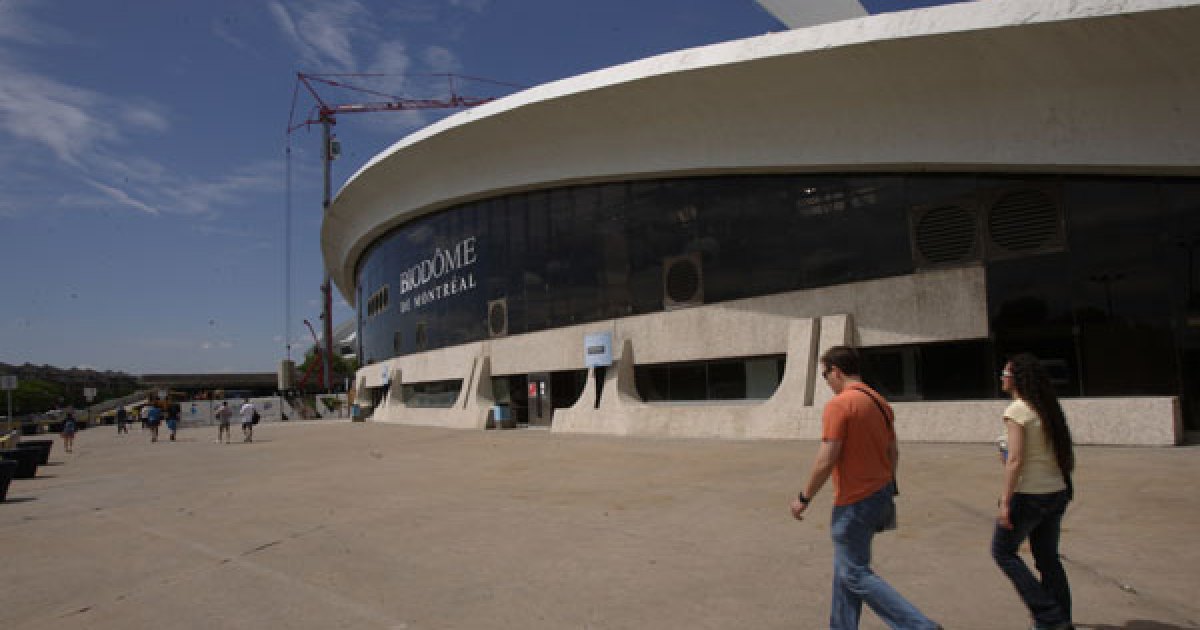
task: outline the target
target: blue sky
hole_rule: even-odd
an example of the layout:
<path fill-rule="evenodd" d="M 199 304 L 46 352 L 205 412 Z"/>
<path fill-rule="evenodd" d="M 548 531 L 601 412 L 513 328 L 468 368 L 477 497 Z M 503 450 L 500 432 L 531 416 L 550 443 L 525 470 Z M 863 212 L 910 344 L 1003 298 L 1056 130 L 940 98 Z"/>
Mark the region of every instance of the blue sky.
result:
<path fill-rule="evenodd" d="M 34 0 L 0 0 L 0 358 L 0 362 L 92 367 L 137 373 L 274 371 L 290 335 L 296 360 L 310 342 L 302 319 L 318 324 L 321 275 L 319 132 L 292 134 L 291 319 L 285 322 L 285 131 L 297 72 L 380 72 L 391 76 L 366 85 L 408 98 L 438 97 L 445 93 L 425 74 L 450 72 L 524 85 L 533 85 L 666 51 L 766 33 L 784 28 L 751 0 L 613 0 L 587 3 L 558 0 L 212 0 L 205 2 Z M 336 129 L 345 151 L 334 169 L 335 188 L 380 149 L 448 112 L 343 115 Z M 899 9 L 931 1 L 866 1 L 872 11 Z M 466 94 L 493 95 L 496 87 L 465 82 L 459 89 Z M 335 292 L 335 323 L 352 317 Z M 334 103 L 367 99 L 327 92 Z M 298 115 L 307 112 L 312 100 L 300 98 Z"/>

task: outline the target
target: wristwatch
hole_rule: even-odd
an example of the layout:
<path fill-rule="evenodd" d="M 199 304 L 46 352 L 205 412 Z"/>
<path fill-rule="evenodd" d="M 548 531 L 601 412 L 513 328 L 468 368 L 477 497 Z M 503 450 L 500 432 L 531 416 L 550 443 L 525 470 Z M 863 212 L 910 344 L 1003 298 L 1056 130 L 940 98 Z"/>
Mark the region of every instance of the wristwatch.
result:
<path fill-rule="evenodd" d="M 811 499 L 810 497 L 806 497 L 803 492 L 802 492 L 797 495 L 797 499 L 803 504 L 807 506 L 810 503 Z"/>

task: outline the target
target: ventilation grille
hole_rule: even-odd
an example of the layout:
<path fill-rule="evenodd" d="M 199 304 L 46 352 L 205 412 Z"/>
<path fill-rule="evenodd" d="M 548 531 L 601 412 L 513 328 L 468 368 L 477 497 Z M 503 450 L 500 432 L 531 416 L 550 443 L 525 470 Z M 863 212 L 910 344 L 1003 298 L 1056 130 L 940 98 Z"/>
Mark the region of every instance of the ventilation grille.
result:
<path fill-rule="evenodd" d="M 507 303 L 506 298 L 488 301 L 487 321 L 489 337 L 497 337 L 506 336 L 508 331 Z"/>
<path fill-rule="evenodd" d="M 1000 195 L 988 213 L 988 232 L 994 255 L 1038 253 L 1062 248 L 1061 216 L 1058 205 L 1050 194 L 1041 190 L 1021 190 Z"/>
<path fill-rule="evenodd" d="M 963 196 L 934 205 L 914 207 L 909 216 L 914 261 L 918 269 L 965 265 L 985 260 L 997 260 L 1060 251 L 1065 248 L 1065 223 L 1057 189 L 1051 185 L 1040 187 L 1026 185 L 1019 188 L 1011 187 Z"/>
<path fill-rule="evenodd" d="M 703 303 L 703 280 L 701 262 L 699 254 L 691 254 L 683 256 L 666 258 L 663 262 L 663 271 L 664 307 L 668 309 L 699 305 Z"/>
<path fill-rule="evenodd" d="M 960 205 L 949 205 L 930 208 L 919 213 L 915 221 L 914 234 L 914 241 L 920 261 L 925 265 L 941 265 L 965 262 L 977 258 L 978 229 L 975 214 L 972 210 Z"/>

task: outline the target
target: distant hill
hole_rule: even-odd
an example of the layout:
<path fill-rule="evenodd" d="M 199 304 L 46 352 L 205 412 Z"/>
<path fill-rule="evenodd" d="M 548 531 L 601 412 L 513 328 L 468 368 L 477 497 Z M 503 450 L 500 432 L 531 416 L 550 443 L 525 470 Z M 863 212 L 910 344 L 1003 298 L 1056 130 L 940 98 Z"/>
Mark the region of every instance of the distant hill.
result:
<path fill-rule="evenodd" d="M 122 372 L 74 368 L 64 369 L 46 365 L 38 366 L 27 363 L 19 366 L 0 362 L 0 375 L 17 375 L 19 388 L 13 392 L 13 412 L 15 417 L 70 406 L 81 408 L 88 404 L 84 396 L 84 388 L 93 387 L 97 389 L 96 402 L 126 395 L 140 389 L 139 377 Z M 0 415 L 6 414 L 7 402 L 5 395 L 0 394 Z"/>

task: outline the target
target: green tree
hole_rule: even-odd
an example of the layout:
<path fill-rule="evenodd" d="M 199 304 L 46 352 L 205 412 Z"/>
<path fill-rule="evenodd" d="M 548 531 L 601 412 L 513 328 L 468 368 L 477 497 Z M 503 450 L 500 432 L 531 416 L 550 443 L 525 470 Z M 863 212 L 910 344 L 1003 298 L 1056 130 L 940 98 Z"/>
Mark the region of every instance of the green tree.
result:
<path fill-rule="evenodd" d="M 303 362 L 297 367 L 298 379 L 303 377 L 306 373 L 310 375 L 305 387 L 308 391 L 314 391 L 322 388 L 322 383 L 320 378 L 321 366 L 315 350 L 310 349 L 306 354 Z M 332 374 L 332 382 L 337 388 L 348 378 L 352 379 L 359 366 L 356 359 L 349 359 L 334 355 L 331 362 Z"/>

